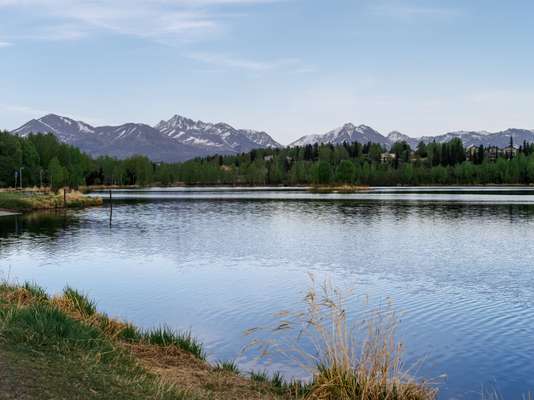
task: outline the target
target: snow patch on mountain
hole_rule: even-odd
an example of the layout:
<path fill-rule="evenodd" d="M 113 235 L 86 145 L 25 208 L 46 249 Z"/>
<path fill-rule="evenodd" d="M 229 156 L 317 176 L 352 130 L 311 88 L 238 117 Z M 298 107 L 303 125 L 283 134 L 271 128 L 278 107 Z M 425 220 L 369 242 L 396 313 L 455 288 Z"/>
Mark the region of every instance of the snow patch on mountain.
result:
<path fill-rule="evenodd" d="M 365 143 L 370 142 L 388 145 L 390 144 L 388 139 L 372 128 L 366 125 L 355 126 L 352 122 L 321 135 L 316 134 L 304 136 L 289 145 L 290 146 L 302 146 L 316 143 L 341 144 L 344 142 L 349 143 L 356 142 Z"/>
<path fill-rule="evenodd" d="M 167 121 L 160 121 L 154 128 L 165 135 L 181 142 L 197 146 L 201 146 L 214 149 L 218 152 L 229 153 L 236 153 L 249 151 L 255 148 L 278 147 L 282 146 L 272 139 L 267 133 L 257 131 L 241 129 L 237 129 L 226 123 L 212 123 L 201 121 L 197 121 L 177 115 L 175 115 Z"/>
<path fill-rule="evenodd" d="M 517 146 L 525 142 L 534 142 L 534 131 L 523 129 L 510 129 L 499 132 L 475 131 L 455 131 L 435 136 L 425 136 L 417 138 L 411 137 L 397 131 L 390 132 L 387 136 L 384 136 L 377 131 L 365 125 L 356 126 L 350 123 L 321 135 L 316 134 L 303 136 L 288 146 L 303 146 L 318 143 L 342 144 L 344 142 L 358 142 L 364 144 L 370 142 L 381 144 L 388 148 L 396 142 L 403 141 L 407 142 L 413 150 L 416 148 L 419 142 L 430 143 L 434 142 L 439 143 L 444 143 L 456 138 L 461 139 L 465 147 L 474 146 L 494 146 L 502 148 L 510 145 L 510 138 Z"/>
<path fill-rule="evenodd" d="M 61 141 L 78 147 L 83 151 L 95 156 L 104 155 L 109 155 L 123 158 L 138 154 L 146 155 L 155 161 L 181 161 L 193 158 L 216 154 L 233 154 L 249 151 L 256 148 L 282 147 L 266 133 L 250 130 L 241 130 L 224 123 L 213 124 L 200 121 L 196 121 L 176 115 L 168 121 L 162 121 L 154 127 L 140 123 L 128 123 L 117 126 L 104 126 L 94 127 L 81 121 L 53 114 L 49 114 L 38 119 L 34 119 L 11 132 L 24 137 L 32 133 L 53 133 Z"/>

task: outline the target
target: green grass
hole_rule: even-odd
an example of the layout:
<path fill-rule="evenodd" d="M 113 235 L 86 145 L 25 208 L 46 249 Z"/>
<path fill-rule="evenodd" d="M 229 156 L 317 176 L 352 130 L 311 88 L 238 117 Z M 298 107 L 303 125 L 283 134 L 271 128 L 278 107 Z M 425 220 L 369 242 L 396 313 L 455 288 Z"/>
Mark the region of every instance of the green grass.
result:
<path fill-rule="evenodd" d="M 222 371 L 232 373 L 237 375 L 241 374 L 238 366 L 236 362 L 234 361 L 218 361 L 215 365 L 214 369 L 217 371 Z"/>
<path fill-rule="evenodd" d="M 151 343 L 161 345 L 178 345 L 182 348 L 192 347 L 195 343 L 194 351 L 198 354 L 204 354 L 199 344 L 189 335 L 179 335 L 167 329 L 160 329 L 143 334 L 133 325 L 118 322 L 97 311 L 95 303 L 77 290 L 67 287 L 59 297 L 50 298 L 43 289 L 34 284 L 27 283 L 15 286 L 0 282 L 0 398 L 7 394 L 8 398 L 35 399 L 135 399 L 180 400 L 193 398 L 175 388 L 162 383 L 159 377 L 145 370 L 134 356 L 121 345 L 120 340 L 135 343 Z"/>
<path fill-rule="evenodd" d="M 268 382 L 269 378 L 269 377 L 266 371 L 251 371 L 250 374 L 250 379 L 256 382 L 263 383 Z"/>
<path fill-rule="evenodd" d="M 39 286 L 34 283 L 25 282 L 22 286 L 22 288 L 28 291 L 36 300 L 45 301 L 49 300 L 49 297 L 45 290 Z"/>
<path fill-rule="evenodd" d="M 119 333 L 118 336 L 119 339 L 122 340 L 129 342 L 138 342 L 142 339 L 142 335 L 139 329 L 133 325 L 128 323 Z"/>
<path fill-rule="evenodd" d="M 139 329 L 131 324 L 125 324 L 117 334 L 117 338 L 132 343 L 145 343 L 164 347 L 171 346 L 175 346 L 189 353 L 202 360 L 207 359 L 202 344 L 197 339 L 193 337 L 190 331 L 182 332 L 176 331 L 164 326 L 143 331 Z M 96 303 L 86 295 L 70 287 L 65 287 L 62 298 L 67 301 L 67 307 L 80 314 L 82 318 L 92 321 L 105 332 L 112 332 L 115 328 L 114 321 L 102 313 L 97 313 Z"/>
<path fill-rule="evenodd" d="M 280 372 L 275 372 L 270 375 L 265 371 L 251 371 L 249 374 L 249 378 L 253 381 L 262 384 L 268 385 L 274 392 L 287 398 L 296 399 L 304 398 L 311 390 L 311 386 L 305 382 L 297 380 L 287 381 Z"/>
<path fill-rule="evenodd" d="M 2 336 L 15 342 L 30 344 L 37 347 L 59 344 L 69 343 L 84 347 L 89 346 L 94 346 L 92 342 L 102 340 L 98 331 L 94 328 L 85 326 L 67 316 L 56 308 L 46 304 L 38 304 L 23 308 L 13 308 L 3 311 L 2 319 L 5 325 Z"/>
<path fill-rule="evenodd" d="M 36 303 L 23 307 L 8 305 L 4 302 L 0 308 L 0 394 L 10 393 L 14 398 L 47 399 L 175 399 L 186 399 L 184 395 L 170 387 L 161 384 L 156 377 L 148 373 L 127 353 L 107 337 L 97 328 L 89 326 L 71 318 L 51 304 Z"/>
<path fill-rule="evenodd" d="M 203 361 L 207 358 L 202 344 L 197 339 L 193 337 L 190 331 L 183 332 L 175 331 L 165 326 L 141 332 L 141 340 L 154 345 L 165 346 L 175 346 L 192 354 Z"/>
<path fill-rule="evenodd" d="M 290 386 L 294 384 L 292 383 L 286 382 L 283 376 L 280 372 L 275 372 L 270 375 L 265 371 L 250 371 L 250 379 L 256 382 L 265 383 L 269 383 L 273 387 L 280 390 L 285 390 Z"/>
<path fill-rule="evenodd" d="M 17 193 L 4 192 L 0 192 L 0 208 L 22 211 L 27 211 L 32 209 L 31 202 L 23 196 Z"/>
<path fill-rule="evenodd" d="M 76 290 L 67 286 L 63 292 L 63 297 L 69 301 L 70 301 L 75 310 L 79 312 L 83 317 L 89 317 L 95 315 L 97 310 L 96 307 L 96 303 L 88 298 L 87 295 L 83 294 Z"/>

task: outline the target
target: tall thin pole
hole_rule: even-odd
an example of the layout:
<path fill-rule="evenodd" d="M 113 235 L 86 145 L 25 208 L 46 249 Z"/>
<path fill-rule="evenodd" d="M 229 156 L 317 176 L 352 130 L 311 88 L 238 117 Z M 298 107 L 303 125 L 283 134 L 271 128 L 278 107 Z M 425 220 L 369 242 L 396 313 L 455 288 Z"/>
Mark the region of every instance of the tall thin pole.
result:
<path fill-rule="evenodd" d="M 109 190 L 109 197 L 110 211 L 110 215 L 109 224 L 111 228 L 112 223 L 113 205 L 112 200 L 113 202 L 112 195 L 112 190 Z"/>
<path fill-rule="evenodd" d="M 20 184 L 20 188 L 22 191 L 22 171 L 24 168 L 25 167 L 20 167 L 19 180 Z"/>

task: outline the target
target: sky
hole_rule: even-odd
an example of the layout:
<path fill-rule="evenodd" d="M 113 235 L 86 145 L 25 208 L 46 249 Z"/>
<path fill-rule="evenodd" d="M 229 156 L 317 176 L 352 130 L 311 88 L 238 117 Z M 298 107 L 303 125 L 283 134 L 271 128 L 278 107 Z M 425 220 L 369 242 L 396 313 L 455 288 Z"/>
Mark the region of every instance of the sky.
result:
<path fill-rule="evenodd" d="M 152 125 L 175 114 L 210 122 L 224 121 L 236 127 L 264 130 L 284 145 L 306 134 L 325 132 L 349 122 L 369 125 L 384 134 L 396 130 L 411 136 L 435 135 L 458 130 L 499 131 L 510 127 L 534 129 L 534 3 L 530 0 L 425 0 L 18 0 L 0 0 L 0 128 L 13 129 L 32 119 L 52 112 L 97 125 L 142 122 Z"/>

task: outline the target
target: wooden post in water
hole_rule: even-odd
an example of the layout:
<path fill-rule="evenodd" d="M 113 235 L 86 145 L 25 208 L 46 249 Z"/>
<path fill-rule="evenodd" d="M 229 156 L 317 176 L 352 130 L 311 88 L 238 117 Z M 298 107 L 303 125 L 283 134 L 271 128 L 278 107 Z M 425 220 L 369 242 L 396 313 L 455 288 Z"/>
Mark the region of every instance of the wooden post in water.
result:
<path fill-rule="evenodd" d="M 110 211 L 109 224 L 111 228 L 112 222 L 113 207 L 112 200 L 112 191 L 110 188 L 109 193 L 109 197 Z"/>

